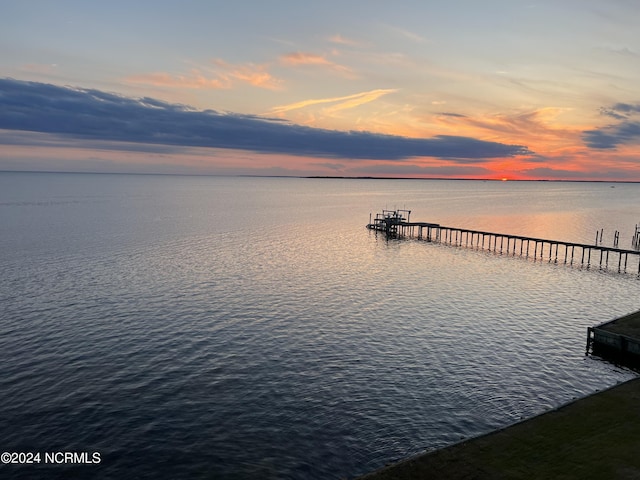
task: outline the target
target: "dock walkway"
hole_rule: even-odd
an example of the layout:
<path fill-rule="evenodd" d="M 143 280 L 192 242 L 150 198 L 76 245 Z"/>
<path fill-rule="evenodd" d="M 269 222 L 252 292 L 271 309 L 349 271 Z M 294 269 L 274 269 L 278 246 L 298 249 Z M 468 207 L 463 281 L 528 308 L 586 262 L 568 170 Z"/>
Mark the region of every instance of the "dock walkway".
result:
<path fill-rule="evenodd" d="M 600 245 L 579 243 L 492 232 L 445 226 L 435 223 L 409 221 L 411 210 L 382 210 L 366 227 L 372 230 L 385 233 L 388 237 L 399 238 L 415 238 L 428 241 L 481 249 L 503 254 L 503 253 L 541 259 L 546 258 L 551 262 L 557 263 L 561 261 L 570 265 L 579 261 L 580 265 L 589 267 L 597 262 L 600 268 L 609 269 L 610 261 L 613 266 L 617 262 L 617 272 L 626 272 L 629 265 L 629 258 L 635 258 L 637 265 L 637 273 L 640 277 L 640 250 L 625 249 Z"/>

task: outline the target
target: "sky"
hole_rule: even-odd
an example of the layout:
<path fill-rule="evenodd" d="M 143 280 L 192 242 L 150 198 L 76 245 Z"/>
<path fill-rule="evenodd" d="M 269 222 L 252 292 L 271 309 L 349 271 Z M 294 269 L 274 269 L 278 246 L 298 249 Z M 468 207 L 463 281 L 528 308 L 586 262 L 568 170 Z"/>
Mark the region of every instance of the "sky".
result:
<path fill-rule="evenodd" d="M 635 0 L 558 0 L 336 1 L 308 2 L 284 0 L 223 2 L 214 0 L 134 1 L 0 0 L 0 170 L 242 175 L 335 176 L 632 181 L 640 181 L 640 3 Z"/>

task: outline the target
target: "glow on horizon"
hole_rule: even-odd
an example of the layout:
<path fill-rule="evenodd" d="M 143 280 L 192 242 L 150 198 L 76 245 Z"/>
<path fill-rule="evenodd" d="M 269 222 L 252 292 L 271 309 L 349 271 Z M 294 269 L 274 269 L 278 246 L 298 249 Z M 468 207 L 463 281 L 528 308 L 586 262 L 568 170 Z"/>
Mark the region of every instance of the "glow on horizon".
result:
<path fill-rule="evenodd" d="M 640 17 L 640 4 L 613 0 L 605 4 L 592 0 L 521 2 L 490 1 L 481 3 L 459 0 L 440 5 L 417 2 L 340 2 L 329 0 L 320 4 L 244 2 L 227 4 L 194 1 L 128 5 L 118 0 L 107 4 L 35 0 L 31 2 L 5 1 L 0 7 L 1 44 L 4 54 L 0 77 L 114 93 L 133 98 L 143 97 L 204 110 L 263 117 L 325 131 L 360 132 L 419 139 L 458 138 L 526 147 L 530 154 L 487 157 L 410 156 L 399 161 L 361 152 L 355 157 L 245 151 L 237 146 L 223 149 L 181 144 L 170 148 L 122 142 L 100 146 L 72 136 L 45 137 L 19 130 L 15 123 L 0 123 L 0 169 L 110 171 L 234 174 L 470 178 L 519 180 L 536 179 L 640 181 L 640 42 L 634 20 Z"/>

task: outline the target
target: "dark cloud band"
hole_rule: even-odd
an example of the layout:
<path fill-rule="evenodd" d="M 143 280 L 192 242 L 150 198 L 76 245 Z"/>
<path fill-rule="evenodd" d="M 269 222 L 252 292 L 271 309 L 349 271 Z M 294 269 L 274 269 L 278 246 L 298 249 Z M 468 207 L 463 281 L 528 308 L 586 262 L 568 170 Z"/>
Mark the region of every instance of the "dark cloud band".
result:
<path fill-rule="evenodd" d="M 600 109 L 601 114 L 618 120 L 618 124 L 613 124 L 593 130 L 584 131 L 582 136 L 585 143 L 588 147 L 596 149 L 615 149 L 618 145 L 625 144 L 636 144 L 640 143 L 640 122 L 637 118 L 640 113 L 640 104 L 635 104 L 617 103 L 610 107 Z"/>
<path fill-rule="evenodd" d="M 37 132 L 62 135 L 76 139 L 109 141 L 189 147 L 208 147 L 246 150 L 263 153 L 273 153 L 330 158 L 358 159 L 402 160 L 414 157 L 438 157 L 466 163 L 481 162 L 487 159 L 531 154 L 527 147 L 480 140 L 468 137 L 439 135 L 431 138 L 412 138 L 355 131 L 347 132 L 305 127 L 278 120 L 249 115 L 196 110 L 187 106 L 167 103 L 151 98 L 136 99 L 92 89 L 82 89 L 9 79 L 0 79 L 0 129 Z"/>

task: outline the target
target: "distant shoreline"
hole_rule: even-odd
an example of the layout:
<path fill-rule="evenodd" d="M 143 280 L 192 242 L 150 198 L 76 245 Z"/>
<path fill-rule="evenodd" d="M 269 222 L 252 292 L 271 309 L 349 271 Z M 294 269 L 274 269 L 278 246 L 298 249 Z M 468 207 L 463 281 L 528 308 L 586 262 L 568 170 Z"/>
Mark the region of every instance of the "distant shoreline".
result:
<path fill-rule="evenodd" d="M 558 183 L 603 183 L 626 184 L 640 184 L 640 181 L 626 180 L 589 180 L 567 179 L 508 179 L 506 180 L 494 178 L 457 178 L 435 177 L 394 177 L 372 176 L 344 176 L 312 175 L 307 176 L 297 175 L 265 175 L 243 174 L 218 174 L 196 173 L 169 173 L 137 172 L 99 172 L 77 171 L 57 171 L 35 170 L 0 170 L 0 173 L 71 174 L 110 175 L 134 175 L 167 176 L 210 177 L 227 177 L 236 178 L 240 177 L 257 178 L 290 178 L 313 179 L 334 179 L 357 180 L 416 180 L 439 181 L 468 181 L 499 182 L 535 182 Z"/>

